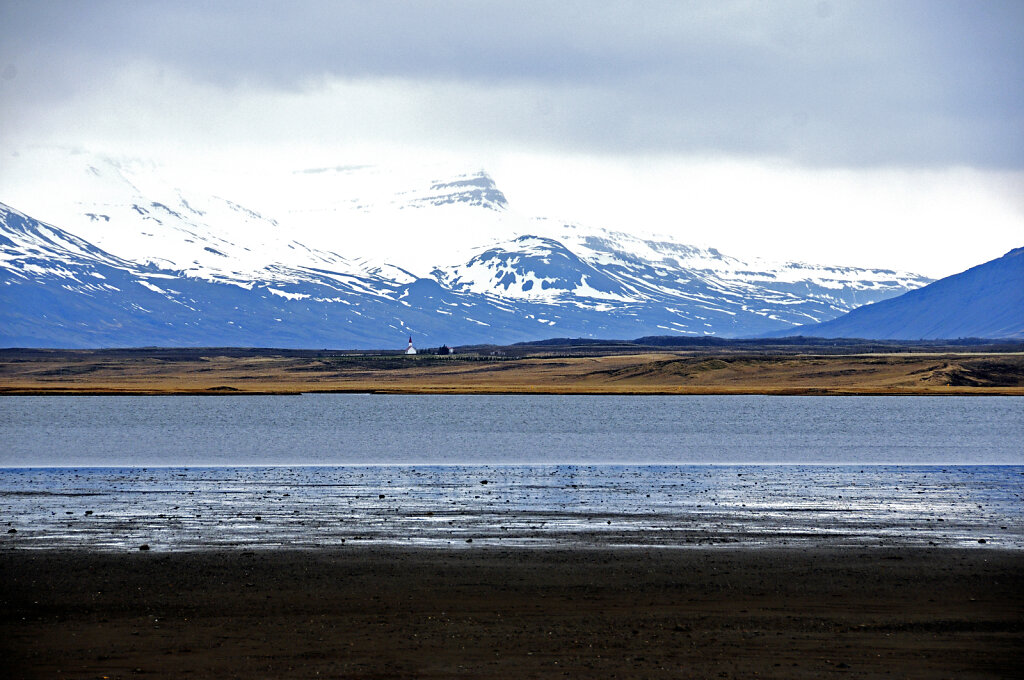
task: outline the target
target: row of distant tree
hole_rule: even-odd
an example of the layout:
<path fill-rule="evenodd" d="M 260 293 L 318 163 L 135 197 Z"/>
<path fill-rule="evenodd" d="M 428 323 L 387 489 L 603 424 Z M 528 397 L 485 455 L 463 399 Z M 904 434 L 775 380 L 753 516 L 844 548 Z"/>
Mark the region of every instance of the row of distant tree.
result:
<path fill-rule="evenodd" d="M 441 346 L 436 348 L 427 348 L 423 350 L 419 350 L 419 354 L 445 355 L 449 355 L 454 354 L 454 350 L 446 345 Z"/>

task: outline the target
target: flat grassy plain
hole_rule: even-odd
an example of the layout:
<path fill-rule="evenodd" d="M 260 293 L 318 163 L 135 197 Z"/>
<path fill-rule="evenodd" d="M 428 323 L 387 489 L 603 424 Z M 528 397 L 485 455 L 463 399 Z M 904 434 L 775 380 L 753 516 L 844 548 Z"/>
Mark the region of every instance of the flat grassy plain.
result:
<path fill-rule="evenodd" d="M 1024 353 L 1017 347 L 1004 348 L 892 346 L 873 347 L 845 346 L 754 347 L 739 344 L 722 347 L 675 349 L 621 346 L 483 348 L 451 356 L 232 348 L 96 350 L 0 350 L 0 394 L 22 395 L 45 394 L 293 394 L 315 392 L 428 393 L 645 394 L 769 394 L 814 395 L 898 394 L 915 395 L 1024 395 Z"/>

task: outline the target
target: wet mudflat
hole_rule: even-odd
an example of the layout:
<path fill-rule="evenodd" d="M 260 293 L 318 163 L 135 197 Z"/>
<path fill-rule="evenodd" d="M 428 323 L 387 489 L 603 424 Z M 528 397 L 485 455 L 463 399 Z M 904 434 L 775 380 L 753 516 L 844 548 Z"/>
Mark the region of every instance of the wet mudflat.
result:
<path fill-rule="evenodd" d="M 242 548 L 259 550 L 363 545 L 387 545 L 443 548 L 477 546 L 509 547 L 752 546 L 978 546 L 1024 549 L 1024 466 L 907 466 L 501 465 L 401 466 L 154 468 L 9 468 L 0 470 L 0 550 L 46 549 L 133 550 L 144 544 L 154 551 Z"/>

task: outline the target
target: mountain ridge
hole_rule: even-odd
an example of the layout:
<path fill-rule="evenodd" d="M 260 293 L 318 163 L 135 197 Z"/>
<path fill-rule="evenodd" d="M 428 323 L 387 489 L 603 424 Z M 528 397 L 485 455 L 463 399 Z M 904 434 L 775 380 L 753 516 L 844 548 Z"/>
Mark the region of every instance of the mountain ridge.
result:
<path fill-rule="evenodd" d="M 59 171 L 71 177 L 68 191 L 51 200 L 45 190 L 17 191 L 66 221 L 56 225 L 4 206 L 2 229 L 10 231 L 0 272 L 5 324 L 0 340 L 84 347 L 86 341 L 120 344 L 251 345 L 387 347 L 412 334 L 426 344 L 513 343 L 560 335 L 631 337 L 660 334 L 748 336 L 833 318 L 861 305 L 879 301 L 930 282 L 926 277 L 884 269 L 743 261 L 713 249 L 518 215 L 487 172 L 456 173 L 446 177 L 423 176 L 395 189 L 386 171 L 350 166 L 289 174 L 299 184 L 287 188 L 310 199 L 284 215 L 273 215 L 217 194 L 186 190 L 145 164 L 129 164 L 87 155 L 68 161 Z M 113 267 L 125 300 L 71 283 L 56 274 L 63 259 L 75 267 Z M 98 335 L 83 314 L 61 314 L 82 304 L 117 322 Z M 62 234 L 62 242 L 79 244 L 66 252 L 42 248 L 47 233 Z M 390 236 L 391 223 L 409 226 L 411 244 Z M 359 238 L 370 238 L 396 249 L 366 253 Z M 25 301 L 38 293 L 49 305 L 27 308 Z M 401 255 L 419 250 L 417 262 L 406 262 Z M 11 331 L 13 317 L 30 333 Z M 41 312 L 48 321 L 28 320 Z M 366 198 L 350 197 L 358 188 Z M 142 300 L 127 299 L 144 290 Z"/>
<path fill-rule="evenodd" d="M 1024 337 L 1024 246 L 1011 250 L 1002 256 L 908 292 L 901 296 L 856 309 L 841 317 L 802 329 L 802 334 L 819 337 L 868 337 L 878 339 L 906 340 L 975 337 L 1016 339 Z"/>

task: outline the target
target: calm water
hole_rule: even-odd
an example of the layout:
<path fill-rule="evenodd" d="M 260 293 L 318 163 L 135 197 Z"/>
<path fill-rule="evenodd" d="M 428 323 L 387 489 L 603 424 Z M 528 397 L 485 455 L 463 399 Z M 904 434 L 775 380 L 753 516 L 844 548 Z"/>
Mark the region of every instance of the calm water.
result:
<path fill-rule="evenodd" d="M 468 547 L 496 546 L 929 545 L 1024 548 L 1024 398 L 402 396 L 312 395 L 300 397 L 5 397 L 0 406 L 0 549 L 59 548 L 180 550 L 214 546 L 256 548 L 339 546 L 372 543 Z"/>
<path fill-rule="evenodd" d="M 1024 397 L 814 397 L 722 396 L 645 397 L 307 395 L 232 397 L 5 397 L 0 400 L 0 466 L 268 465 L 393 464 L 489 464 L 644 463 L 715 464 L 743 463 L 856 464 L 1024 464 Z"/>

